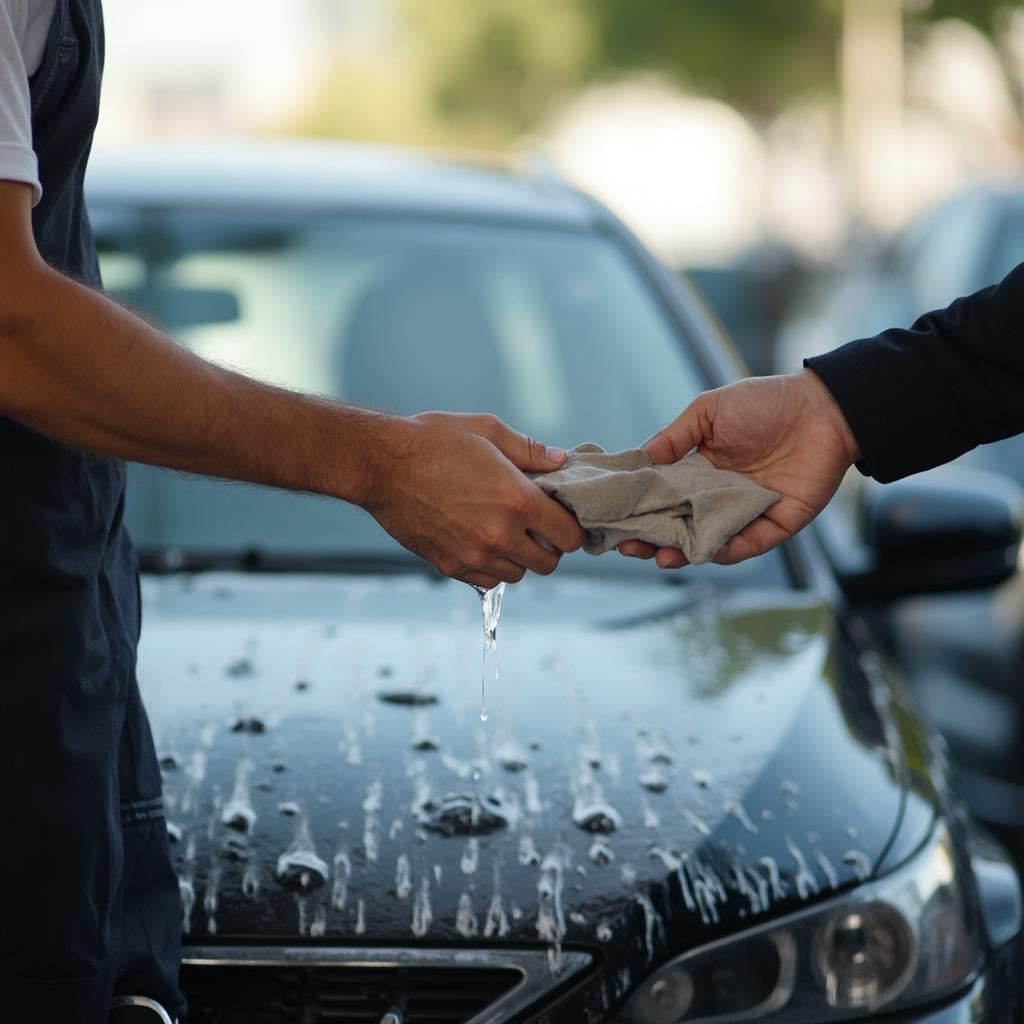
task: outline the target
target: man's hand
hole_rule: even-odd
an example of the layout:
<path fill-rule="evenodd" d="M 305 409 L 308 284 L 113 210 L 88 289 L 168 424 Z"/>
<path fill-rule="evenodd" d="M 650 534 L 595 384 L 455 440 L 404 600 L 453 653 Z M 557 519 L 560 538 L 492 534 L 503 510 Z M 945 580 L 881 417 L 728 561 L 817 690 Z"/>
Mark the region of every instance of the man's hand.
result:
<path fill-rule="evenodd" d="M 823 509 L 836 491 L 847 469 L 860 457 L 856 442 L 832 394 L 812 371 L 806 370 L 791 375 L 747 379 L 701 395 L 672 423 L 663 429 L 644 446 L 656 463 L 674 463 L 695 447 L 718 468 L 735 471 L 782 495 L 781 499 L 734 537 L 715 555 L 714 562 L 729 565 L 768 551 L 800 530 Z M 644 558 L 655 557 L 661 568 L 679 568 L 687 563 L 681 552 L 671 548 L 657 549 L 643 542 L 630 541 L 618 546 L 621 554 Z"/>
<path fill-rule="evenodd" d="M 547 496 L 521 471 L 542 472 L 558 469 L 566 459 L 564 451 L 549 448 L 509 428 L 494 416 L 431 413 L 394 421 L 388 428 L 389 443 L 379 446 L 380 467 L 374 471 L 370 494 L 362 503 L 390 534 L 445 575 L 488 589 L 501 581 L 518 582 L 528 570 L 547 575 L 557 567 L 561 554 L 580 548 L 585 535 L 576 520 L 563 506 Z M 555 550 L 548 550 L 536 538 L 544 538 Z"/>

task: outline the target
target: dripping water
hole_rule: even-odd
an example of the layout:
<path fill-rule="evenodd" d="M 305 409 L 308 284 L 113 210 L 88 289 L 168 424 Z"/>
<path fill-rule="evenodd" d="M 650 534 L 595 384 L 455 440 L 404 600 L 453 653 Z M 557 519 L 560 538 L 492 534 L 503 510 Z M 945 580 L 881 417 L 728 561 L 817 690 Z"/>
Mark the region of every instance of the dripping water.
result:
<path fill-rule="evenodd" d="M 486 699 L 486 686 L 488 678 L 493 677 L 495 687 L 499 679 L 499 666 L 496 634 L 499 620 L 502 600 L 507 584 L 502 582 L 493 588 L 487 589 L 472 585 L 480 599 L 483 618 L 483 647 L 481 677 L 481 698 L 480 717 L 483 722 L 489 717 Z"/>

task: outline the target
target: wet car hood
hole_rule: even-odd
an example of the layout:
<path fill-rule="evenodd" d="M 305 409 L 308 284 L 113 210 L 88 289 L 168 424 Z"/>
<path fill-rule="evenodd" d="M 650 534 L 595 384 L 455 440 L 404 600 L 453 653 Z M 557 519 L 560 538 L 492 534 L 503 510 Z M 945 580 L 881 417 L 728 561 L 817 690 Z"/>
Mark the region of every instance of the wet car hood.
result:
<path fill-rule="evenodd" d="M 832 611 L 812 595 L 565 576 L 524 582 L 508 591 L 498 632 L 502 678 L 488 693 L 489 719 L 480 721 L 481 618 L 478 597 L 466 586 L 417 576 L 277 576 L 212 573 L 143 579 L 144 623 L 139 674 L 163 766 L 168 821 L 185 899 L 185 929 L 193 943 L 232 937 L 294 940 L 297 935 L 387 943 L 496 942 L 588 945 L 609 950 L 622 943 L 650 960 L 859 881 L 879 862 L 901 815 L 898 757 L 861 675 L 847 670 Z"/>

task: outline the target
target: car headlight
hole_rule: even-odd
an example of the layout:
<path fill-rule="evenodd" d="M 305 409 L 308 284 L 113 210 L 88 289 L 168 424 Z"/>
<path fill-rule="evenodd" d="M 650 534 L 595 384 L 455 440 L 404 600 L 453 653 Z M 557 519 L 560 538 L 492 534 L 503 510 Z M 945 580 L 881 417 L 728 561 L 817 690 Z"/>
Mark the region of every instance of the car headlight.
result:
<path fill-rule="evenodd" d="M 967 910 L 949 832 L 943 824 L 933 834 L 926 848 L 890 875 L 859 887 L 836 899 L 746 933 L 720 941 L 674 959 L 645 980 L 626 1006 L 625 1018 L 635 1024 L 704 1024 L 746 1021 L 812 1022 L 854 1018 L 898 1009 L 940 996 L 965 983 L 979 965 L 979 946 L 976 930 Z"/>

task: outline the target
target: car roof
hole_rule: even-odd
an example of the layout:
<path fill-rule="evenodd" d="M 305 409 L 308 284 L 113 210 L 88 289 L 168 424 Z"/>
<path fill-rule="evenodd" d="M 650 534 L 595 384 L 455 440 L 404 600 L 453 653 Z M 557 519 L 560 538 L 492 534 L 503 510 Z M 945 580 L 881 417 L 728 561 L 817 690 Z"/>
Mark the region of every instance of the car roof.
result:
<path fill-rule="evenodd" d="M 524 221 L 580 228 L 592 227 L 599 218 L 599 206 L 548 171 L 520 162 L 328 141 L 275 139 L 151 144 L 96 151 L 90 160 L 86 189 L 91 206 L 111 206 L 248 208 L 269 204 L 274 209 L 404 212 L 427 215 Z"/>

